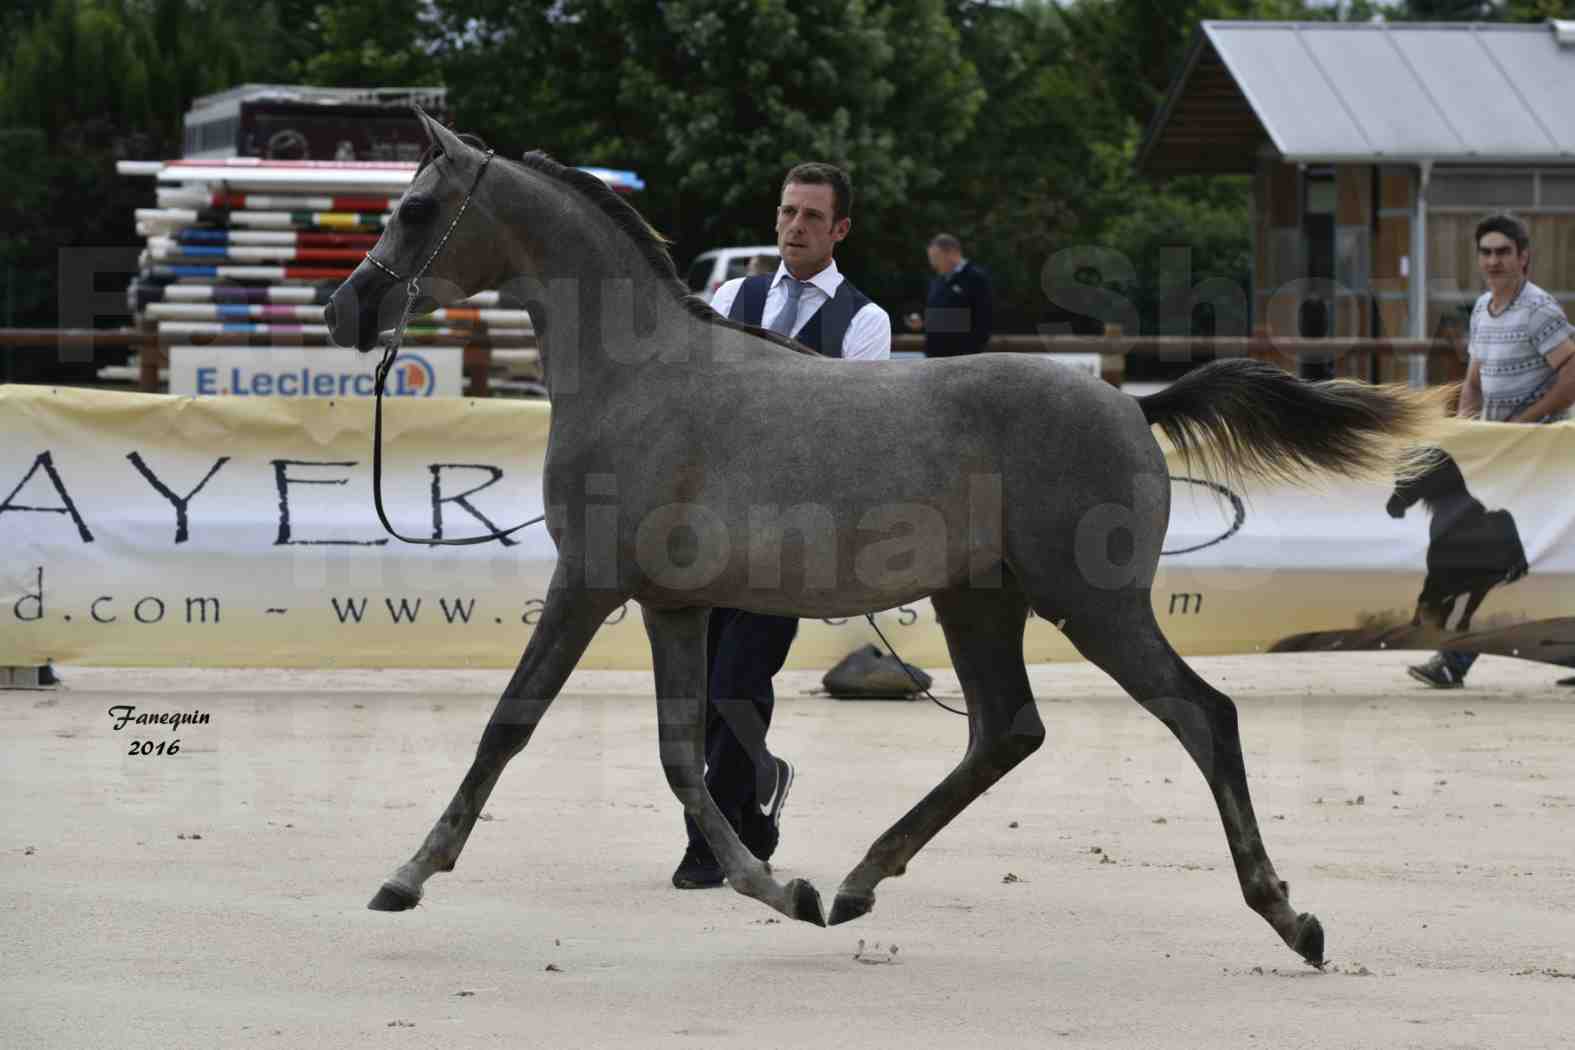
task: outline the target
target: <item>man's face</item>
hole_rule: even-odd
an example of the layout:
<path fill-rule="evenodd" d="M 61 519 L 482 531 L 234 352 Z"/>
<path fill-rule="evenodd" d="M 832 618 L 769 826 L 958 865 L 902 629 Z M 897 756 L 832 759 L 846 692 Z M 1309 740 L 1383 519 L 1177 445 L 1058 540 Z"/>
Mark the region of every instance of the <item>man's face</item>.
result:
<path fill-rule="evenodd" d="M 1482 236 L 1478 243 L 1478 266 L 1489 286 L 1496 288 L 1514 287 L 1524 275 L 1529 261 L 1529 252 L 1520 252 L 1512 239 L 1499 232 L 1490 232 Z"/>
<path fill-rule="evenodd" d="M 789 270 L 799 279 L 807 279 L 825 268 L 831 262 L 835 245 L 846 236 L 851 226 L 851 218 L 833 219 L 835 200 L 833 187 L 822 184 L 787 183 L 783 188 L 777 215 L 776 227 L 779 251 Z"/>
<path fill-rule="evenodd" d="M 929 263 L 936 274 L 944 276 L 954 269 L 960 256 L 952 253 L 936 245 L 928 245 L 927 252 Z"/>

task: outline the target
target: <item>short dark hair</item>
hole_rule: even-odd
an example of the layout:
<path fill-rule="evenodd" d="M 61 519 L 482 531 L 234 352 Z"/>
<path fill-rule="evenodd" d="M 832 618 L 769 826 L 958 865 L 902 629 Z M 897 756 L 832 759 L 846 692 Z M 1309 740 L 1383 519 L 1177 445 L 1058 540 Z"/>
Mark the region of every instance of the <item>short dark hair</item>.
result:
<path fill-rule="evenodd" d="M 1525 224 L 1518 218 L 1508 213 L 1497 213 L 1482 220 L 1476 227 L 1474 238 L 1474 245 L 1479 247 L 1482 238 L 1489 233 L 1499 233 L 1513 241 L 1517 249 L 1517 254 L 1524 254 L 1530 247 L 1530 236 Z"/>
<path fill-rule="evenodd" d="M 834 196 L 834 209 L 833 222 L 851 216 L 853 193 L 851 182 L 846 172 L 831 164 L 820 162 L 807 162 L 796 165 L 789 171 L 783 181 L 783 188 L 790 184 L 827 185 L 832 188 Z"/>
<path fill-rule="evenodd" d="M 957 237 L 948 233 L 938 233 L 929 241 L 930 245 L 943 251 L 961 253 L 963 246 Z"/>

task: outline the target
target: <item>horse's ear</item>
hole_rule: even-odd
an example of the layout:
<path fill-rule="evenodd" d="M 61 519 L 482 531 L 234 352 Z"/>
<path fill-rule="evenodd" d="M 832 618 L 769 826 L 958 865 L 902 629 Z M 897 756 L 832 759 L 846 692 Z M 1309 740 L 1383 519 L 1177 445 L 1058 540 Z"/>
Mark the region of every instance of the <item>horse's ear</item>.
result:
<path fill-rule="evenodd" d="M 430 142 L 449 156 L 460 157 L 464 155 L 465 148 L 458 136 L 422 110 L 419 106 L 412 107 L 421 122 Z"/>

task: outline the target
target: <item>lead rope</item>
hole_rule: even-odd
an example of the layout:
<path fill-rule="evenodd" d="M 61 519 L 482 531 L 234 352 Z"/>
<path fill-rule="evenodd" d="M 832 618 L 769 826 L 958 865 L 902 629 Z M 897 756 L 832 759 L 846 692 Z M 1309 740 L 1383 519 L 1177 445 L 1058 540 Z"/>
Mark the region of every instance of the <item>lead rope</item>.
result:
<path fill-rule="evenodd" d="M 957 715 L 966 717 L 967 712 L 958 710 L 943 703 L 939 700 L 922 684 L 914 673 L 912 668 L 896 653 L 895 649 L 878 626 L 873 615 L 868 613 L 864 616 L 879 638 L 913 683 L 918 691 L 933 703 L 942 709 Z"/>
<path fill-rule="evenodd" d="M 386 514 L 381 495 L 383 398 L 387 379 L 398 353 L 416 302 L 420 295 L 419 282 L 448 241 L 468 207 L 495 152 L 489 149 L 458 211 L 436 246 L 421 267 L 407 279 L 367 251 L 365 258 L 373 265 L 395 279 L 406 283 L 406 301 L 391 340 L 385 344 L 383 356 L 375 372 L 374 439 L 372 476 L 374 504 L 378 519 L 389 534 L 406 543 L 431 546 L 466 546 L 502 540 L 527 527 L 544 520 L 544 514 L 528 520 L 505 531 L 494 530 L 484 535 L 455 539 L 419 539 L 405 536 L 396 530 Z"/>

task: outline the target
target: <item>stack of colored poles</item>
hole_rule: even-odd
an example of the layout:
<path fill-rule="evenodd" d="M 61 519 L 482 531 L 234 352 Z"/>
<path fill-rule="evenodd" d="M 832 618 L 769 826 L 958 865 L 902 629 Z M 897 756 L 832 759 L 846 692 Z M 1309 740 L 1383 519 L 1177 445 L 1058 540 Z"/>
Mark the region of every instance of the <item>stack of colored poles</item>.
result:
<path fill-rule="evenodd" d="M 414 163 L 274 161 L 252 158 L 119 164 L 122 174 L 156 176 L 157 207 L 136 210 L 137 229 L 147 239 L 140 270 L 128 294 L 139 322 L 156 327 L 161 345 L 327 346 L 330 342 L 321 312 L 330 295 L 375 244 L 390 213 L 415 171 Z M 483 292 L 457 305 L 414 318 L 405 336 L 409 344 L 519 350 L 535 346 L 527 311 L 502 305 L 496 292 Z"/>

